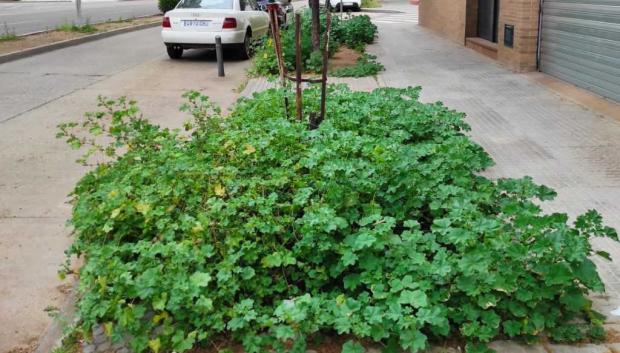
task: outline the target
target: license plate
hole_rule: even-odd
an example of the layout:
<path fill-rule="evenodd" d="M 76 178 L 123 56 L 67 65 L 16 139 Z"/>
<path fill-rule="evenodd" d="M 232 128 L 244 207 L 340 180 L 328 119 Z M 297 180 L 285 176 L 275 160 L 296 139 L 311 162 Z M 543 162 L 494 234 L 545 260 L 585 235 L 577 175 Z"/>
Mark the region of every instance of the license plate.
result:
<path fill-rule="evenodd" d="M 181 20 L 181 23 L 182 21 L 184 27 L 207 27 L 209 26 L 211 21 L 209 20 Z"/>

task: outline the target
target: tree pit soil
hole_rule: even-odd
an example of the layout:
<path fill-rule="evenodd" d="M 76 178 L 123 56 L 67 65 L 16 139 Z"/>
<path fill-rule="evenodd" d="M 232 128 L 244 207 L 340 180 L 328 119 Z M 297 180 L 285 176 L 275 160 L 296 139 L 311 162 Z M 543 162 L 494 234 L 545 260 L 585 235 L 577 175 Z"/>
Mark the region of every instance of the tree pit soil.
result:
<path fill-rule="evenodd" d="M 162 17 L 159 15 L 119 21 L 113 21 L 96 24 L 91 24 L 97 31 L 90 33 L 84 33 L 68 31 L 53 30 L 30 35 L 20 36 L 14 39 L 0 41 L 0 55 L 7 54 L 37 47 L 51 44 L 71 39 L 83 37 L 94 34 L 102 33 L 125 28 L 160 22 Z"/>
<path fill-rule="evenodd" d="M 361 55 L 362 54 L 357 51 L 349 48 L 343 45 L 332 57 L 329 61 L 329 67 L 330 71 L 334 71 L 342 68 L 354 66 L 357 62 Z"/>
<path fill-rule="evenodd" d="M 620 343 L 620 332 L 612 328 L 606 328 L 605 341 L 607 343 Z"/>

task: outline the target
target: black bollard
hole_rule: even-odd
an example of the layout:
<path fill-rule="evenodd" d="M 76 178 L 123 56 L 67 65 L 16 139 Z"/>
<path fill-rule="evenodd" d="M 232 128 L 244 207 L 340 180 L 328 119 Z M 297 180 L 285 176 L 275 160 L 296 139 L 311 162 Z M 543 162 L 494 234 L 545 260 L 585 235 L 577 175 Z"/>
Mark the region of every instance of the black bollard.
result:
<path fill-rule="evenodd" d="M 218 77 L 224 77 L 225 75 L 223 59 L 223 50 L 220 36 L 216 36 L 215 39 L 216 44 L 215 45 L 216 50 L 216 54 L 218 69 Z"/>

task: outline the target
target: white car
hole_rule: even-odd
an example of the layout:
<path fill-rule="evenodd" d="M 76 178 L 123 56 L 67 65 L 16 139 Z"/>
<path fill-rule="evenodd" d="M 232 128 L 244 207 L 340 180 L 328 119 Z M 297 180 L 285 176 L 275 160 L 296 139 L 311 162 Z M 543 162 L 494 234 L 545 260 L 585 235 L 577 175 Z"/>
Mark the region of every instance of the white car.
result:
<path fill-rule="evenodd" d="M 250 57 L 252 39 L 260 38 L 269 32 L 269 17 L 267 13 L 260 10 L 256 0 L 181 0 L 175 8 L 164 15 L 161 35 L 169 56 L 173 59 L 181 58 L 184 50 L 196 48 L 214 48 L 216 36 L 220 36 L 223 46 L 236 48 L 244 59 Z"/>
<path fill-rule="evenodd" d="M 362 0 L 329 0 L 332 8 L 338 10 L 338 11 L 342 9 L 351 9 L 354 11 L 360 11 L 361 9 L 361 4 Z M 319 0 L 320 7 L 321 6 L 325 6 L 327 0 Z"/>

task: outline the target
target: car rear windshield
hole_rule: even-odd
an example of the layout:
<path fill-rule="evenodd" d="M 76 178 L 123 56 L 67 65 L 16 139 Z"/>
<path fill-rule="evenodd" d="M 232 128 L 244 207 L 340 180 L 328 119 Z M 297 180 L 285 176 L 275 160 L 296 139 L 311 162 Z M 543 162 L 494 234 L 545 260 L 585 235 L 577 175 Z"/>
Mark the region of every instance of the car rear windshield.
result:
<path fill-rule="evenodd" d="M 233 0 L 183 0 L 179 3 L 178 8 L 185 8 L 206 9 L 233 9 Z"/>

